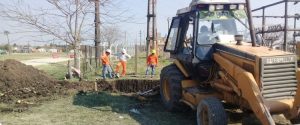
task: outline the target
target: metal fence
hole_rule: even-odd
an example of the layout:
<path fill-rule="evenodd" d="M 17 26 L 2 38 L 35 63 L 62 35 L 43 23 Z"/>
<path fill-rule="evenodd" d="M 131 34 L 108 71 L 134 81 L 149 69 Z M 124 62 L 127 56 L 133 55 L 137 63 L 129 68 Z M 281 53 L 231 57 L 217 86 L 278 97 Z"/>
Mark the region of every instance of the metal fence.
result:
<path fill-rule="evenodd" d="M 112 68 L 115 69 L 116 64 L 118 63 L 118 59 L 116 55 L 120 53 L 123 48 L 126 49 L 127 53 L 133 57 L 126 63 L 128 63 L 127 72 L 128 75 L 133 76 L 143 75 L 146 73 L 144 73 L 146 69 L 146 56 L 145 47 L 143 46 L 136 45 L 134 46 L 125 46 L 127 47 L 119 46 L 115 46 L 111 47 L 112 53 L 110 57 L 110 60 L 112 64 Z M 95 49 L 96 50 L 94 46 L 81 46 L 81 52 L 82 52 L 81 56 L 82 62 L 81 60 L 82 66 L 81 67 L 83 75 L 93 72 L 97 74 L 101 74 L 102 63 L 100 61 L 101 56 L 105 53 L 106 47 L 100 47 L 100 53 L 99 57 L 96 57 L 95 53 Z"/>

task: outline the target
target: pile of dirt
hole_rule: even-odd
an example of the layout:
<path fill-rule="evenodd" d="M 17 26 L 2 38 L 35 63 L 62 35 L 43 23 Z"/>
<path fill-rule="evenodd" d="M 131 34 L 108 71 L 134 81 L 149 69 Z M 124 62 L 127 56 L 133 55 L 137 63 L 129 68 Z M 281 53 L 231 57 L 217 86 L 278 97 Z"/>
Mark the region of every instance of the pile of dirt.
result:
<path fill-rule="evenodd" d="M 9 103 L 25 99 L 32 97 L 39 97 L 39 96 L 43 97 L 51 95 L 54 93 L 58 93 L 62 88 L 63 87 L 54 80 L 54 79 L 47 76 L 45 72 L 38 70 L 31 66 L 28 66 L 15 60 L 7 60 L 5 61 L 0 61 L 0 102 L 3 103 Z"/>
<path fill-rule="evenodd" d="M 45 72 L 38 70 L 31 66 L 28 66 L 15 60 L 7 60 L 5 61 L 0 61 L 0 103 L 10 103 L 26 99 L 33 97 L 39 98 L 40 97 L 45 97 L 50 96 L 56 93 L 60 94 L 68 90 L 81 91 L 93 91 L 95 88 L 95 82 L 78 82 L 58 81 L 48 76 Z M 158 80 L 138 79 L 120 79 L 118 80 L 113 80 L 109 81 L 99 80 L 97 82 L 97 87 L 99 91 L 105 91 L 120 92 L 129 93 L 146 91 L 156 87 L 160 84 Z"/>

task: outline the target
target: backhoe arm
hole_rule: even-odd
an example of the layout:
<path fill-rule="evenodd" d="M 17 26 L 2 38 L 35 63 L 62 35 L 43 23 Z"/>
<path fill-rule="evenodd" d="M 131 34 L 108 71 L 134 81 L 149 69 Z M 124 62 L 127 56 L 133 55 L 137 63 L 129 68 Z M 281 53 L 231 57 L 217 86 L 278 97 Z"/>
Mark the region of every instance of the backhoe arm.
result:
<path fill-rule="evenodd" d="M 214 54 L 214 59 L 220 66 L 223 69 L 233 78 L 237 81 L 236 83 L 241 92 L 241 94 L 242 98 L 246 100 L 255 114 L 258 119 L 260 119 L 261 123 L 264 125 L 275 125 L 275 123 L 269 111 L 265 105 L 264 100 L 257 84 L 252 74 L 246 71 L 237 65 L 234 64 L 225 58 L 224 58 L 219 54 Z"/>

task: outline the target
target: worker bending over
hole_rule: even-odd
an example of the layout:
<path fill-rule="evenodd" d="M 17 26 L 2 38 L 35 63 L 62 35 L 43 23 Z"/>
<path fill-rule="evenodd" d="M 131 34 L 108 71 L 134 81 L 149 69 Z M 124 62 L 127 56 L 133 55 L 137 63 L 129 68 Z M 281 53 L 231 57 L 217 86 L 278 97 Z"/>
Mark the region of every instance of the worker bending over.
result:
<path fill-rule="evenodd" d="M 119 72 L 121 65 L 122 67 L 122 72 L 121 76 L 124 77 L 126 74 L 127 60 L 131 58 L 132 57 L 128 54 L 127 53 L 125 49 L 121 49 L 123 50 L 121 52 L 118 56 L 119 61 L 116 67 L 116 77 L 120 77 Z"/>
<path fill-rule="evenodd" d="M 157 51 L 153 50 L 151 52 L 151 56 L 150 54 L 147 58 L 147 65 L 146 76 L 149 75 L 149 71 L 151 68 L 151 79 L 155 74 L 155 68 L 157 67 L 158 63 L 158 55 L 157 57 L 156 52 Z"/>

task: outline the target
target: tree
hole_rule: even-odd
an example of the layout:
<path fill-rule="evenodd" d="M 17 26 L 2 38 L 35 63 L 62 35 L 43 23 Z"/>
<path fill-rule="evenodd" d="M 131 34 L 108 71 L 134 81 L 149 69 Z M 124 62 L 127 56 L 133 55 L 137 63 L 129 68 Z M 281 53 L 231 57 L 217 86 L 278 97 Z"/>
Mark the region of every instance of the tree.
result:
<path fill-rule="evenodd" d="M 22 1 L 17 1 L 20 3 L 14 6 L 10 6 L 6 8 L 3 12 L 4 16 L 10 19 L 21 23 L 34 29 L 39 32 L 65 42 L 69 44 L 75 51 L 74 66 L 78 69 L 80 69 L 80 53 L 81 35 L 85 21 L 86 16 L 89 9 L 90 3 L 86 0 L 45 0 L 52 7 L 48 9 L 41 9 L 37 11 L 29 7 L 22 6 Z"/>
<path fill-rule="evenodd" d="M 101 41 L 106 42 L 107 42 L 108 46 L 108 48 L 111 48 L 113 44 L 114 44 L 118 41 L 120 41 L 122 37 L 121 30 L 120 31 L 119 27 L 115 26 L 106 26 L 108 27 L 103 27 L 103 29 L 101 33 L 102 34 L 101 39 Z"/>
<path fill-rule="evenodd" d="M 7 44 L 3 44 L 5 45 L 0 45 L 0 50 L 4 50 L 9 51 L 9 45 Z"/>
<path fill-rule="evenodd" d="M 5 47 L 9 54 L 11 54 L 11 50 L 9 36 L 10 32 L 8 31 L 4 31 L 4 35 L 6 35 L 7 39 L 7 43 L 6 47 Z"/>
<path fill-rule="evenodd" d="M 5 44 L 4 47 L 5 50 L 9 52 L 11 48 L 12 47 L 8 44 Z"/>
<path fill-rule="evenodd" d="M 92 3 L 87 0 L 45 0 L 50 6 L 50 8 L 42 8 L 38 9 L 36 8 L 32 8 L 28 5 L 24 5 L 25 0 L 19 0 L 17 1 L 10 1 L 16 3 L 11 3 L 11 5 L 3 4 L 1 5 L 6 5 L 2 7 L 3 11 L 2 10 L 1 15 L 11 20 L 24 24 L 30 28 L 25 28 L 28 29 L 32 28 L 36 30 L 32 32 L 38 32 L 46 36 L 54 37 L 56 41 L 57 40 L 63 41 L 67 43 L 74 51 L 75 58 L 74 59 L 74 67 L 80 70 L 80 46 L 83 39 L 85 33 L 89 33 L 93 27 L 92 22 L 86 22 L 91 20 L 89 20 L 87 15 L 93 12 L 93 8 Z M 105 7 L 111 8 L 117 0 L 101 0 L 100 6 Z M 99 14 L 103 17 L 113 18 L 114 17 L 120 17 L 115 15 L 111 15 L 109 9 L 108 9 Z M 123 12 L 118 13 L 123 15 Z M 103 22 L 99 23 L 102 24 Z"/>

